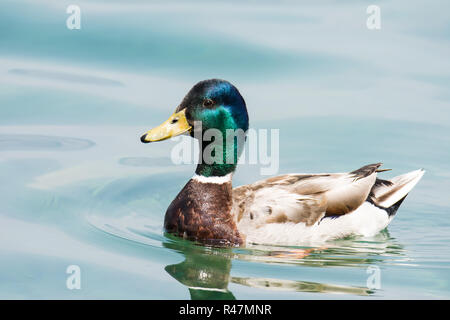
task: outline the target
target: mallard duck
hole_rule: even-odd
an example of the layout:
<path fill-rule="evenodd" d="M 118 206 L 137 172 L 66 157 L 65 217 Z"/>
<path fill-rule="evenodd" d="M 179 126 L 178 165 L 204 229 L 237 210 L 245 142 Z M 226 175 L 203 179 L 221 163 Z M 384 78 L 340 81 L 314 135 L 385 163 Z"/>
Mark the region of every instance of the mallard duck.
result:
<path fill-rule="evenodd" d="M 225 139 L 213 139 L 207 146 L 201 142 L 199 162 L 194 175 L 171 203 L 166 211 L 164 225 L 166 232 L 209 245 L 240 246 L 251 243 L 300 245 L 304 243 L 319 242 L 353 235 L 372 236 L 384 229 L 391 222 L 403 200 L 424 174 L 422 168 L 387 180 L 378 179 L 376 174 L 384 170 L 380 169 L 381 163 L 371 164 L 347 173 L 285 174 L 232 189 L 232 177 L 242 150 L 241 145 L 230 147 L 225 145 Z M 145 143 L 164 140 L 184 133 L 197 138 L 210 129 L 218 130 L 224 137 L 239 129 L 246 133 L 249 127 L 249 120 L 245 101 L 235 86 L 226 80 L 213 79 L 199 82 L 187 94 L 170 118 L 159 126 L 146 132 L 140 139 Z M 213 161 L 204 158 L 205 152 L 211 145 L 224 154 Z M 224 161 L 232 155 L 233 161 Z"/>

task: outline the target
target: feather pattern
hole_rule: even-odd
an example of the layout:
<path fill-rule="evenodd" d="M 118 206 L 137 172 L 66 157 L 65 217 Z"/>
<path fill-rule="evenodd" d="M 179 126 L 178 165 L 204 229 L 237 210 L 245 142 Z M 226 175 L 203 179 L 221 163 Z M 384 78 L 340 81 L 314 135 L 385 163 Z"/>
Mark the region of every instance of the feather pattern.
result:
<path fill-rule="evenodd" d="M 367 235 L 372 235 L 384 229 L 392 219 L 391 213 L 396 211 L 401 202 L 407 194 L 421 178 L 424 171 L 418 170 L 394 178 L 390 181 L 376 178 L 381 163 L 368 165 L 349 173 L 321 174 L 288 174 L 270 178 L 251 184 L 238 187 L 233 189 L 233 202 L 232 211 L 238 230 L 247 237 L 247 242 L 280 243 L 297 243 L 301 241 L 314 241 L 327 240 L 352 234 Z"/>
<path fill-rule="evenodd" d="M 290 174 L 269 178 L 252 184 L 239 187 L 233 190 L 234 209 L 236 213 L 237 222 L 246 222 L 258 225 L 262 223 L 291 222 L 297 223 L 302 222 L 309 227 L 325 216 L 346 214 L 358 208 L 367 198 L 376 180 L 376 170 L 381 164 L 377 164 L 364 167 L 356 171 L 348 173 L 324 174 Z"/>

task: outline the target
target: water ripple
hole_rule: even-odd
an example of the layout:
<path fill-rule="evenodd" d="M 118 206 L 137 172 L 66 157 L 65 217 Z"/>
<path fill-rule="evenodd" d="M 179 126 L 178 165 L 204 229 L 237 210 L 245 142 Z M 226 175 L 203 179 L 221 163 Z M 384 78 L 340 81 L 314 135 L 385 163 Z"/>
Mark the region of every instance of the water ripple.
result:
<path fill-rule="evenodd" d="M 0 134 L 0 151 L 20 150 L 21 151 L 31 151 L 42 150 L 57 151 L 80 150 L 89 148 L 95 145 L 95 143 L 86 139 L 52 136 L 39 135 L 25 134 Z"/>
<path fill-rule="evenodd" d="M 8 72 L 15 75 L 32 77 L 42 79 L 71 82 L 72 83 L 79 83 L 92 85 L 113 86 L 125 86 L 122 82 L 105 78 L 89 75 L 81 75 L 73 74 L 57 71 L 36 70 L 32 69 L 22 69 L 17 68 L 8 70 Z"/>
<path fill-rule="evenodd" d="M 162 166 L 171 165 L 172 161 L 167 157 L 124 157 L 120 159 L 119 159 L 118 163 L 122 165 L 137 167 L 147 167 Z"/>

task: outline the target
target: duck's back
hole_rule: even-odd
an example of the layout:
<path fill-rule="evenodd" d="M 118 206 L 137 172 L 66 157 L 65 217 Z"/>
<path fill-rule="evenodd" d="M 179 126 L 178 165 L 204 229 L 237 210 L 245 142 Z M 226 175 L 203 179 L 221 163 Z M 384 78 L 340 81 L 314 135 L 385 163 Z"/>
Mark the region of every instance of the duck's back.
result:
<path fill-rule="evenodd" d="M 327 215 L 343 215 L 353 211 L 361 205 L 367 198 L 376 180 L 376 171 L 381 164 L 373 164 L 349 173 L 319 174 L 288 174 L 269 178 L 252 184 L 239 187 L 233 190 L 234 208 L 238 222 L 246 218 L 253 220 L 257 223 L 286 222 L 305 223 L 308 227 Z"/>
<path fill-rule="evenodd" d="M 328 174 L 288 174 L 270 178 L 248 185 L 238 187 L 233 190 L 233 214 L 240 232 L 246 235 L 248 241 L 275 243 L 298 243 L 312 239 L 326 240 L 353 234 L 369 234 L 376 233 L 385 228 L 392 219 L 390 212 L 397 209 L 403 199 L 422 176 L 423 171 L 418 170 L 393 179 L 392 182 L 375 178 L 381 163 L 364 166 L 357 170 L 348 173 Z M 392 201 L 384 200 L 388 195 Z"/>

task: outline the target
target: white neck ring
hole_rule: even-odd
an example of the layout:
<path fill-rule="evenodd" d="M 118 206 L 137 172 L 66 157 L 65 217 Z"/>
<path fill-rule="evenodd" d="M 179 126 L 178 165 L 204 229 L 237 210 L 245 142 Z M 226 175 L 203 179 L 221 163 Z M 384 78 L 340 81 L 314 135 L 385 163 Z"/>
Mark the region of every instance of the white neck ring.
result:
<path fill-rule="evenodd" d="M 191 179 L 201 183 L 208 183 L 221 184 L 231 182 L 232 178 L 232 173 L 230 173 L 224 176 L 215 176 L 207 177 L 195 174 Z"/>

